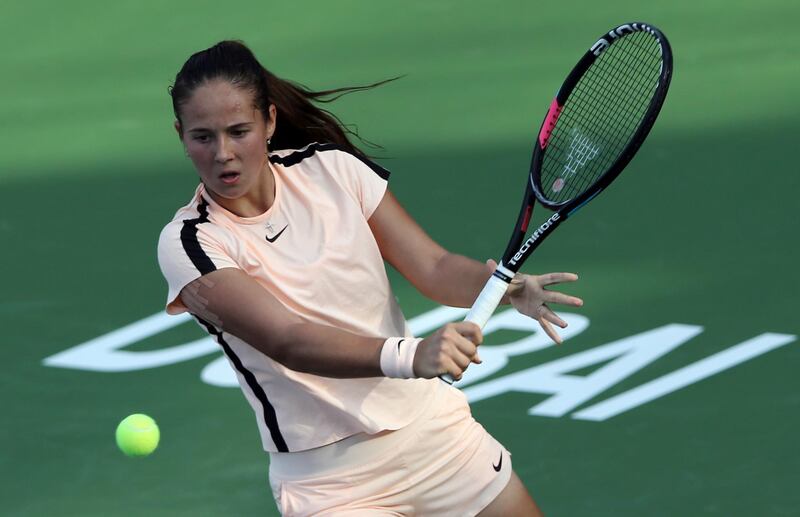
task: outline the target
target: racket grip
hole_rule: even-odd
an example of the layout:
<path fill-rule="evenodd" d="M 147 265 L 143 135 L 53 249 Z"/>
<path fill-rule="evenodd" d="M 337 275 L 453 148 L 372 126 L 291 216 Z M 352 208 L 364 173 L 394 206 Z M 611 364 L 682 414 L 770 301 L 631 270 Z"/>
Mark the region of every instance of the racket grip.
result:
<path fill-rule="evenodd" d="M 482 329 L 486 324 L 500 303 L 501 299 L 508 289 L 510 282 L 495 275 L 492 275 L 477 298 L 465 319 L 476 324 Z"/>
<path fill-rule="evenodd" d="M 492 275 L 482 290 L 466 317 L 464 321 L 469 321 L 475 323 L 482 329 L 488 321 L 501 301 L 509 286 L 510 280 L 508 281 L 495 275 Z M 439 377 L 445 382 L 452 385 L 456 380 L 447 373 Z"/>

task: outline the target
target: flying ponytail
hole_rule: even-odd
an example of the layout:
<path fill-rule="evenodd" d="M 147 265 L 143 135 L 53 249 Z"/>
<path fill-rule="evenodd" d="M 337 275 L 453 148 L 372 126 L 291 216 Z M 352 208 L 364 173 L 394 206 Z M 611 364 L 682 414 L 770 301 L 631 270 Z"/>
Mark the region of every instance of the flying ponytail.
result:
<path fill-rule="evenodd" d="M 233 85 L 253 92 L 256 108 L 268 119 L 269 104 L 275 104 L 277 113 L 276 130 L 271 139 L 270 150 L 301 148 L 312 142 L 334 143 L 358 156 L 367 157 L 366 153 L 353 144 L 349 137 L 355 137 L 362 143 L 376 147 L 345 125 L 331 112 L 315 105 L 315 103 L 329 103 L 349 93 L 371 89 L 396 79 L 389 79 L 365 86 L 348 87 L 319 91 L 310 90 L 301 85 L 278 77 L 262 66 L 249 48 L 242 41 L 222 41 L 207 49 L 193 54 L 186 62 L 176 76 L 174 84 L 169 90 L 176 119 L 181 122 L 180 110 L 197 87 L 210 80 L 221 78 L 230 81 Z"/>

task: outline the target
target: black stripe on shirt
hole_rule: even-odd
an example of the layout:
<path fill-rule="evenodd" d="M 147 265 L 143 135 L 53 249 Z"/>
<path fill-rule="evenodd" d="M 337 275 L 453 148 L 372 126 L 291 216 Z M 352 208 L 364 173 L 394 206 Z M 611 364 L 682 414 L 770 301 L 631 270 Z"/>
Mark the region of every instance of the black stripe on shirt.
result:
<path fill-rule="evenodd" d="M 224 340 L 222 332 L 213 325 L 194 314 L 192 314 L 206 329 L 208 333 L 214 336 L 223 349 L 224 352 L 236 369 L 245 379 L 252 392 L 261 403 L 263 410 L 263 418 L 272 440 L 277 448 L 279 452 L 289 452 L 288 447 L 282 435 L 277 419 L 275 410 L 268 398 L 264 390 L 256 379 L 254 374 L 244 366 L 240 359 L 234 352 L 228 343 Z"/>
<path fill-rule="evenodd" d="M 353 153 L 343 147 L 336 144 L 328 144 L 312 143 L 305 148 L 291 153 L 285 156 L 281 156 L 274 154 L 269 156 L 270 161 L 287 167 L 295 165 L 319 152 L 334 150 L 342 151 L 358 159 L 384 180 L 389 181 L 390 172 L 379 165 L 364 157 Z"/>
<path fill-rule="evenodd" d="M 197 225 L 208 222 L 208 204 L 206 200 L 202 198 L 202 202 L 198 206 L 199 217 L 194 219 L 188 219 L 183 221 L 180 237 L 185 252 L 199 272 L 203 275 L 215 271 L 217 268 L 202 248 L 197 238 Z"/>

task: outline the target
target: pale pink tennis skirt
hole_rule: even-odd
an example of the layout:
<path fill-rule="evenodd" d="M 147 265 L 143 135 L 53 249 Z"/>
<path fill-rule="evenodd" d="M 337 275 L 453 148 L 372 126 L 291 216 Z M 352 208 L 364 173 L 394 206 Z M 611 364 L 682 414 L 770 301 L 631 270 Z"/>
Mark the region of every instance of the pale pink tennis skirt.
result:
<path fill-rule="evenodd" d="M 420 417 L 406 427 L 396 431 L 386 431 L 373 435 L 359 434 L 320 448 L 300 452 L 271 454 L 269 479 L 277 505 L 283 516 L 408 516 L 465 516 L 476 515 L 498 496 L 508 483 L 512 470 L 510 453 L 473 419 L 465 396 L 458 390 L 440 382 L 440 387 L 430 399 Z"/>

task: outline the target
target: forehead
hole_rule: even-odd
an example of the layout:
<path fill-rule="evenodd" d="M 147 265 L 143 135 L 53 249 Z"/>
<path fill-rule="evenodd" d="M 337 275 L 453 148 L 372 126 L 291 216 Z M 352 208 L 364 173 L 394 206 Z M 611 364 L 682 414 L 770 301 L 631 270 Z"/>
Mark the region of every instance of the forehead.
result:
<path fill-rule="evenodd" d="M 202 84 L 196 88 L 180 111 L 184 126 L 189 130 L 196 126 L 208 127 L 213 126 L 224 126 L 246 122 L 253 122 L 259 119 L 252 92 L 239 88 L 224 80 L 213 80 Z"/>

